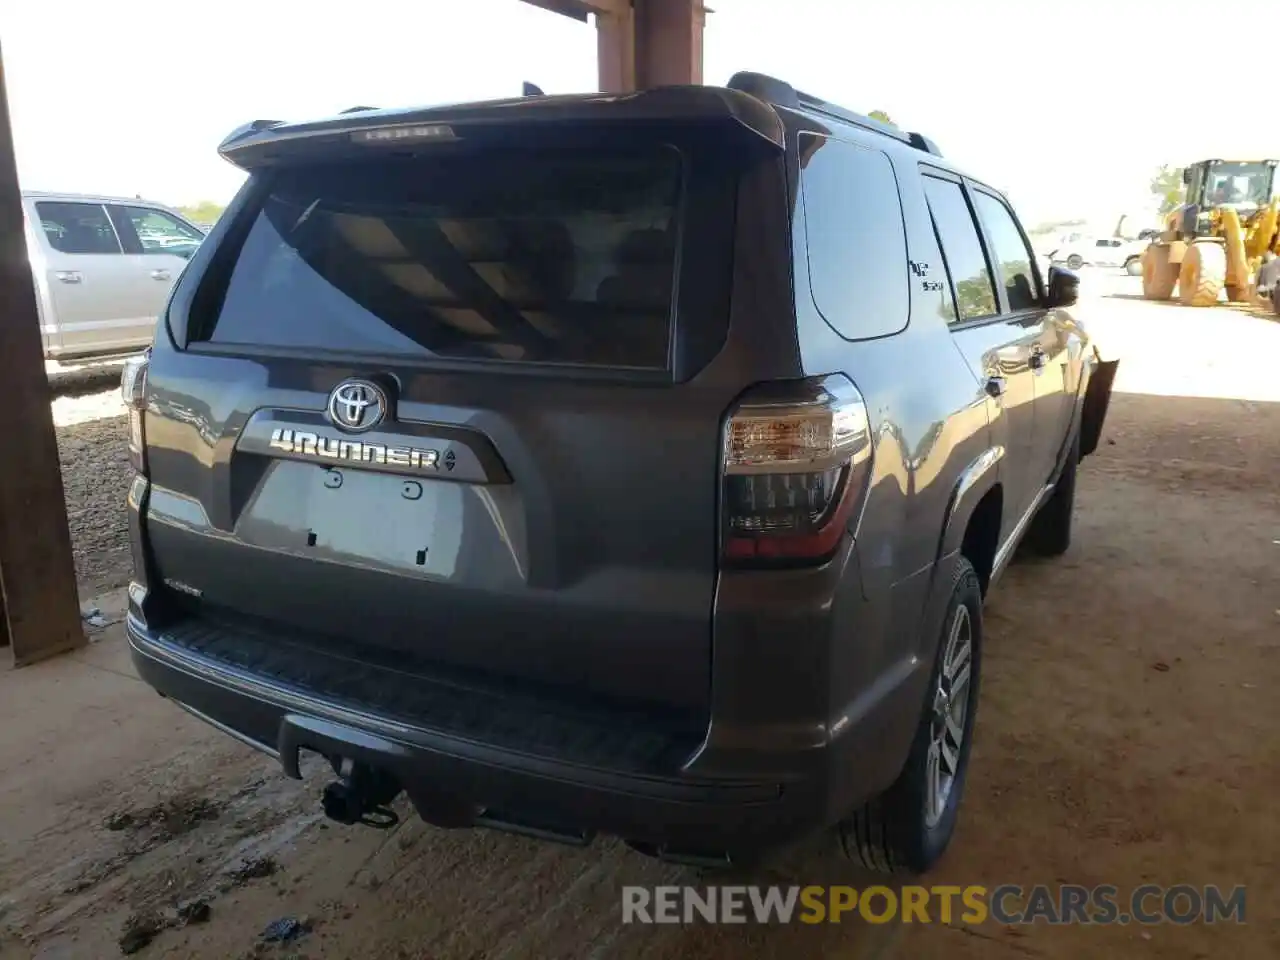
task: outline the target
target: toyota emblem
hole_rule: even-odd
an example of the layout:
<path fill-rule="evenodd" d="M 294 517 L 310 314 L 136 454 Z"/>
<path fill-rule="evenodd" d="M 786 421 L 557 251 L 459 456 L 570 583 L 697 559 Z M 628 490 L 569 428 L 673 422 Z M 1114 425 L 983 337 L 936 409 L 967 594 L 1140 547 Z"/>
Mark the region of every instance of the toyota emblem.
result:
<path fill-rule="evenodd" d="M 361 432 L 369 430 L 380 424 L 386 415 L 388 406 L 387 395 L 383 389 L 371 381 L 359 379 L 342 381 L 332 392 L 328 402 L 328 414 L 334 424 L 350 432 Z"/>

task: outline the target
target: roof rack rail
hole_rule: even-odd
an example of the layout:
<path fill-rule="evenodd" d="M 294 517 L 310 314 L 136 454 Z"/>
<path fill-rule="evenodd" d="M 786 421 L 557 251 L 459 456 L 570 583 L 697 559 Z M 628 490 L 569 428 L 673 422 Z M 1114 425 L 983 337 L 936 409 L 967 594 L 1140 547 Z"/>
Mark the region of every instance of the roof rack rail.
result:
<path fill-rule="evenodd" d="M 942 157 L 941 151 L 932 140 L 920 133 L 907 131 L 828 102 L 810 94 L 798 90 L 788 82 L 763 74 L 751 72 L 739 72 L 730 79 L 727 86 L 732 89 L 747 93 L 767 102 L 781 107 L 821 114 L 895 138 L 917 149 L 935 156 Z"/>
<path fill-rule="evenodd" d="M 353 113 L 370 111 L 378 109 L 378 108 L 370 106 L 362 106 L 354 106 L 341 111 L 340 115 L 344 115 Z"/>

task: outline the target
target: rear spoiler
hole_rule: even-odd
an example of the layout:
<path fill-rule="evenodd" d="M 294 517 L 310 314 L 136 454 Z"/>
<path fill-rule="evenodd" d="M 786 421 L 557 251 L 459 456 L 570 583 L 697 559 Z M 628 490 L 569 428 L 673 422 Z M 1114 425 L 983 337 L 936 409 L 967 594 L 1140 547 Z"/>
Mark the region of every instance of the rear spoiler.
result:
<path fill-rule="evenodd" d="M 238 128 L 219 144 L 219 155 L 244 170 L 271 165 L 304 154 L 350 154 L 390 143 L 405 146 L 434 142 L 465 140 L 470 133 L 517 125 L 565 124 L 599 122 L 730 121 L 781 149 L 785 144 L 782 120 L 772 106 L 747 93 L 724 88 L 689 86 L 660 88 L 627 95 L 597 94 L 562 96 L 533 96 L 452 106 L 404 110 L 361 110 L 307 123 L 259 120 Z"/>

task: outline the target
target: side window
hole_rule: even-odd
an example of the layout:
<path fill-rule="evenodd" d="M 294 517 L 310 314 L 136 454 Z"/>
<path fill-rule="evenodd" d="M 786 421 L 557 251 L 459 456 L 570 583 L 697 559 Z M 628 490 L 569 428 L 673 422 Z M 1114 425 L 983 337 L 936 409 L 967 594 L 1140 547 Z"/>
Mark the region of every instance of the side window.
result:
<path fill-rule="evenodd" d="M 835 331 L 847 339 L 865 339 L 896 333 L 906 326 L 910 309 L 910 287 L 905 229 L 896 177 L 890 160 L 883 152 L 805 133 L 799 150 L 803 165 L 800 183 L 804 208 L 811 295 L 818 310 Z"/>
<path fill-rule="evenodd" d="M 103 206 L 99 204 L 71 202 L 38 201 L 35 206 L 40 225 L 51 247 L 58 252 L 70 254 L 122 254 L 120 242 Z"/>
<path fill-rule="evenodd" d="M 117 209 L 127 218 L 137 236 L 143 254 L 169 254 L 189 258 L 203 239 L 203 235 L 197 230 L 165 212 L 147 207 L 124 206 Z"/>
<path fill-rule="evenodd" d="M 976 191 L 974 195 L 979 214 L 990 235 L 994 258 L 998 265 L 1000 277 L 1005 285 L 1010 311 L 1032 309 L 1041 305 L 1033 268 L 1034 256 L 1008 207 L 994 196 Z"/>
<path fill-rule="evenodd" d="M 925 175 L 923 179 L 927 199 L 956 294 L 958 316 L 947 317 L 949 322 L 965 321 L 997 315 L 998 311 L 994 283 L 982 245 L 978 229 L 961 187 L 958 183 Z"/>

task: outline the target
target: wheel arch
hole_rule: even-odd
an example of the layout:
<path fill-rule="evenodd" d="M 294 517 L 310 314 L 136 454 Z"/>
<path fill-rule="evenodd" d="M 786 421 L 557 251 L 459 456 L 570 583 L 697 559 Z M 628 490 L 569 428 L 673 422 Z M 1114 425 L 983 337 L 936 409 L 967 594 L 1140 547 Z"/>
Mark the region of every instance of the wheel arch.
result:
<path fill-rule="evenodd" d="M 978 576 L 984 598 L 987 593 L 992 577 L 995 559 L 999 545 L 1003 514 L 1003 487 L 997 482 L 987 490 L 975 505 L 966 523 L 959 551 L 972 565 Z"/>
<path fill-rule="evenodd" d="M 1004 455 L 1003 447 L 994 446 L 987 449 L 961 472 L 949 503 L 937 560 L 941 561 L 963 552 L 978 573 L 984 596 L 989 586 L 1003 518 L 1003 488 L 999 476 L 999 464 Z"/>

